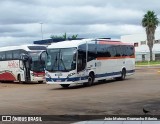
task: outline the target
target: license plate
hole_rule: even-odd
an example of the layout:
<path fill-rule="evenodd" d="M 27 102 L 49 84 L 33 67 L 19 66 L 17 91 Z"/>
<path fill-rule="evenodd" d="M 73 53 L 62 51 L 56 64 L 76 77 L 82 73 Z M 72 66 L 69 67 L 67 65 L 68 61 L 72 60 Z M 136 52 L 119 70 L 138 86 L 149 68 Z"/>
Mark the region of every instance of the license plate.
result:
<path fill-rule="evenodd" d="M 61 80 L 56 80 L 56 82 L 61 82 Z"/>
<path fill-rule="evenodd" d="M 54 75 L 56 76 L 62 76 L 62 74 L 61 73 L 57 73 L 57 74 Z"/>
<path fill-rule="evenodd" d="M 43 77 L 45 75 L 38 75 L 39 77 Z"/>

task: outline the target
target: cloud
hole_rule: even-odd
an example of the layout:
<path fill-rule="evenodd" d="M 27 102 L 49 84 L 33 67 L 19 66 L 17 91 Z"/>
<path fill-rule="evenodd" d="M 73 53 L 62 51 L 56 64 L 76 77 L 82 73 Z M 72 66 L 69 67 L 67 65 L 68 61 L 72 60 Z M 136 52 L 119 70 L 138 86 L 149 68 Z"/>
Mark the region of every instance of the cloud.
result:
<path fill-rule="evenodd" d="M 14 0 L 2 0 L 0 3 L 0 16 L 1 14 L 0 23 L 0 46 L 5 46 L 7 45 L 24 43 L 22 40 L 30 43 L 35 40 L 41 40 L 41 26 L 40 22 L 44 22 L 42 26 L 44 38 L 50 38 L 51 35 L 61 35 L 65 32 L 69 35 L 76 34 L 80 37 L 92 38 L 93 37 L 103 37 L 120 38 L 121 35 L 139 33 L 146 31 L 141 27 L 141 21 L 143 17 L 147 10 L 154 10 L 160 19 L 160 15 L 159 6 L 160 2 L 157 0 L 151 2 L 148 0 L 140 0 L 142 1 L 136 0 L 132 1 L 128 0 L 120 0 L 116 1 L 110 0 L 83 0 L 79 1 L 71 0 Z M 159 26 L 157 30 L 159 31 Z"/>
<path fill-rule="evenodd" d="M 31 41 L 35 38 L 25 37 L 1 37 L 0 40 L 1 38 L 0 44 L 1 48 L 3 46 L 13 46 L 25 44 L 32 44 L 33 42 Z"/>

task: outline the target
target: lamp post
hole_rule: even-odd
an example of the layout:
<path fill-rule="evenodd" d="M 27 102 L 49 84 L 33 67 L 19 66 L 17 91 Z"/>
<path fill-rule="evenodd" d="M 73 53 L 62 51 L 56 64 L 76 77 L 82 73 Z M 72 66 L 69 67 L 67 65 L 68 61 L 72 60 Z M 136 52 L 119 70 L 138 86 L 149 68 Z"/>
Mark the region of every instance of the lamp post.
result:
<path fill-rule="evenodd" d="M 41 21 L 40 25 L 41 23 L 41 35 L 43 41 L 43 32 L 42 27 L 43 23 Z"/>

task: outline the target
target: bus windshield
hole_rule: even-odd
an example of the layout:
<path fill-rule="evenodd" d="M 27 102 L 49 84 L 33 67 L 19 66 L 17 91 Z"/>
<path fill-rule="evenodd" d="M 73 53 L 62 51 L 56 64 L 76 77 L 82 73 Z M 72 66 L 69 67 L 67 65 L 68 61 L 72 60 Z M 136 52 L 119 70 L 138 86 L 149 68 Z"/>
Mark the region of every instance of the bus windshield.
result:
<path fill-rule="evenodd" d="M 31 68 L 32 71 L 37 72 L 43 72 L 45 67 L 45 62 L 44 62 L 41 60 L 40 62 L 39 57 L 39 53 L 41 52 L 30 52 L 30 55 L 32 59 Z"/>
<path fill-rule="evenodd" d="M 76 67 L 76 48 L 58 48 L 54 49 L 51 49 L 47 50 L 48 54 L 46 61 L 47 61 L 46 64 L 46 70 L 51 71 L 62 71 L 67 72 L 75 69 Z"/>

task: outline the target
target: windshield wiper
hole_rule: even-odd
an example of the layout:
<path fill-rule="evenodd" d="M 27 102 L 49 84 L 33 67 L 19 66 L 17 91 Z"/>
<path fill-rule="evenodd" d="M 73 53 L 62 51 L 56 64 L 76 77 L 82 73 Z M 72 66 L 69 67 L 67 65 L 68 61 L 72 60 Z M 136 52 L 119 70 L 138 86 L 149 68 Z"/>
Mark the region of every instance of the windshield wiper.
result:
<path fill-rule="evenodd" d="M 60 59 L 62 64 L 64 68 L 64 70 L 67 70 L 64 63 L 63 59 Z"/>
<path fill-rule="evenodd" d="M 56 57 L 54 61 L 53 68 L 50 70 L 54 70 L 54 68 L 58 65 L 59 66 L 57 55 L 56 56 Z"/>
<path fill-rule="evenodd" d="M 65 66 L 64 62 L 62 58 L 62 54 L 60 54 L 60 62 L 61 62 L 63 66 L 65 71 L 67 70 Z M 60 64 L 59 63 L 59 65 L 60 65 Z M 58 68 L 58 70 L 59 70 L 59 69 Z"/>

